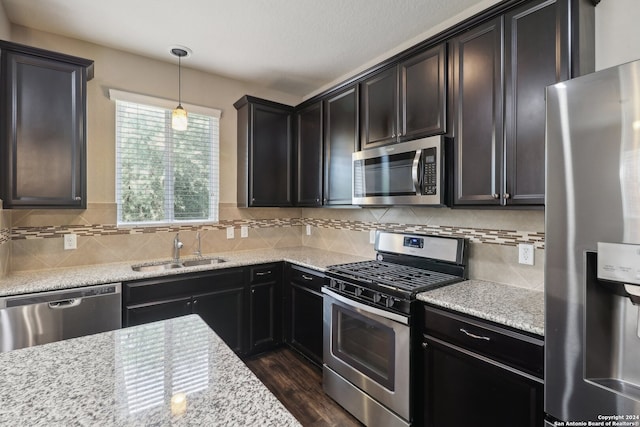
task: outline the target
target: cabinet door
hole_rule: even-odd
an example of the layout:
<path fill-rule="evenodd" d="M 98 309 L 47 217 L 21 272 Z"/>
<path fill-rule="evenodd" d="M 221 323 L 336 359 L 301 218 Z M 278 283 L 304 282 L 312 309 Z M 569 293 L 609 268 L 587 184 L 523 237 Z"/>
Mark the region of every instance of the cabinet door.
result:
<path fill-rule="evenodd" d="M 318 101 L 302 110 L 297 113 L 297 145 L 296 202 L 296 206 L 322 206 L 322 176 L 323 146 L 322 123 L 322 102 Z"/>
<path fill-rule="evenodd" d="M 446 52 L 445 43 L 437 47 L 416 55 L 401 63 L 399 67 L 400 77 L 400 130 L 401 140 L 408 140 L 430 135 L 441 134 L 445 132 L 446 114 Z"/>
<path fill-rule="evenodd" d="M 324 205 L 352 205 L 352 153 L 358 150 L 358 110 L 357 87 L 355 86 L 329 98 L 325 102 L 324 167 Z"/>
<path fill-rule="evenodd" d="M 177 317 L 192 313 L 191 300 L 190 296 L 181 298 L 127 306 L 125 308 L 125 318 L 124 320 L 125 326 L 133 326 Z"/>
<path fill-rule="evenodd" d="M 537 427 L 542 425 L 544 417 L 543 400 L 543 382 L 530 376 L 521 375 L 474 357 L 473 353 L 458 349 L 436 339 L 427 338 L 425 342 L 424 359 L 424 425 L 431 427 L 456 427 L 466 425 L 477 425 L 499 427 Z"/>
<path fill-rule="evenodd" d="M 290 282 L 290 304 L 291 310 L 290 317 L 290 342 L 292 346 L 301 352 L 319 365 L 322 365 L 323 349 L 323 299 L 321 293 L 300 285 L 294 282 Z"/>
<path fill-rule="evenodd" d="M 526 5 L 505 15 L 505 116 L 506 166 L 506 192 L 510 196 L 505 200 L 509 204 L 544 204 L 545 174 L 545 87 L 569 78 L 568 13 L 569 2 L 557 0 L 545 0 Z"/>
<path fill-rule="evenodd" d="M 3 172 L 3 200 L 5 208 L 16 207 L 57 207 L 86 208 L 85 95 L 86 80 L 84 67 L 40 57 L 6 51 L 2 53 L 4 116 L 3 145 L 5 168 Z"/>
<path fill-rule="evenodd" d="M 217 333 L 234 352 L 238 353 L 242 353 L 245 347 L 243 343 L 245 316 L 244 308 L 245 292 L 244 286 L 222 289 L 222 290 L 195 295 L 193 298 L 193 312 L 199 315 L 209 326 L 213 330 Z"/>
<path fill-rule="evenodd" d="M 361 150 L 397 141 L 398 134 L 397 119 L 397 66 L 376 74 L 361 83 L 361 119 L 360 123 L 361 133 Z"/>
<path fill-rule="evenodd" d="M 292 166 L 292 137 L 291 133 L 292 117 L 291 111 L 258 104 L 251 104 L 250 136 L 249 171 L 250 176 L 249 185 L 249 206 L 292 206 L 291 188 Z"/>
<path fill-rule="evenodd" d="M 281 343 L 281 305 L 279 301 L 280 294 L 277 281 L 250 285 L 249 304 L 249 353 L 256 353 L 267 350 Z"/>
<path fill-rule="evenodd" d="M 501 201 L 503 150 L 502 102 L 503 98 L 502 79 L 502 19 L 498 18 L 469 31 L 451 41 L 453 56 L 455 126 L 454 165 L 454 204 L 459 205 L 490 204 L 500 205 Z"/>

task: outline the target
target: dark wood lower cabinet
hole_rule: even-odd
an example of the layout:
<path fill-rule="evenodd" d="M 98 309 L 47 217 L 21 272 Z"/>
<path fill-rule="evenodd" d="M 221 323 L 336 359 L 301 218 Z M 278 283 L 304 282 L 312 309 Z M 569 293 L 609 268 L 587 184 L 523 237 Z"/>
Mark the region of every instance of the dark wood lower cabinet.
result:
<path fill-rule="evenodd" d="M 193 312 L 199 315 L 225 342 L 234 352 L 239 353 L 243 351 L 244 322 L 245 315 L 244 304 L 245 294 L 245 290 L 244 286 L 240 286 L 208 293 L 200 294 L 193 297 Z"/>
<path fill-rule="evenodd" d="M 321 288 L 324 282 L 324 276 L 299 266 L 289 265 L 287 269 L 285 282 L 286 296 L 285 316 L 286 322 L 286 340 L 289 345 L 319 366 L 322 366 L 323 352 L 323 298 L 321 292 Z"/>
<path fill-rule="evenodd" d="M 544 420 L 543 396 L 544 388 L 542 377 L 532 373 L 541 371 L 542 360 L 532 366 L 526 361 L 542 357 L 542 341 L 526 336 L 520 341 L 516 332 L 491 326 L 484 328 L 482 323 L 474 320 L 466 324 L 461 316 L 425 307 L 425 333 L 422 347 L 423 353 L 424 396 L 420 406 L 425 427 L 457 427 L 466 425 L 500 427 L 542 427 Z M 524 366 L 515 366 L 505 361 L 514 358 L 523 362 Z M 522 351 L 527 352 L 519 358 L 516 354 Z"/>
<path fill-rule="evenodd" d="M 268 282 L 252 285 L 250 286 L 249 305 L 250 328 L 249 329 L 249 352 L 254 353 L 267 350 L 275 346 L 281 342 L 281 331 L 279 319 L 281 315 L 281 305 L 279 301 L 280 292 L 277 292 L 276 286 L 277 282 Z"/>
<path fill-rule="evenodd" d="M 132 326 L 194 313 L 199 315 L 237 354 L 245 355 L 268 350 L 282 343 L 282 310 L 281 305 L 282 263 L 273 263 L 241 268 L 234 268 L 129 282 L 123 284 L 123 326 Z"/>
<path fill-rule="evenodd" d="M 184 298 L 180 298 L 132 305 L 127 307 L 125 313 L 125 326 L 133 326 L 156 321 L 164 320 L 189 314 L 192 312 L 190 296 Z"/>

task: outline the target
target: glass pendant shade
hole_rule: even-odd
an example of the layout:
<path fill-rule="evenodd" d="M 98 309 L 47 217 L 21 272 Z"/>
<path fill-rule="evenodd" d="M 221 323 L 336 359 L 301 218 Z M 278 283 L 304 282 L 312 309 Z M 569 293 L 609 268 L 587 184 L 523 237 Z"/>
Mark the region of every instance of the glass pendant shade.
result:
<path fill-rule="evenodd" d="M 172 111 L 172 127 L 174 130 L 183 131 L 187 129 L 188 123 L 187 113 L 180 104 Z"/>

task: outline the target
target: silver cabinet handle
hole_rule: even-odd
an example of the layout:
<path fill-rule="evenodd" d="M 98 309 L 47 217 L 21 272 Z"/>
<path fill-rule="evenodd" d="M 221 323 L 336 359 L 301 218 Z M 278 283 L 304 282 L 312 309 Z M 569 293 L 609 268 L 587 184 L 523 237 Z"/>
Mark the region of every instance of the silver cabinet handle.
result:
<path fill-rule="evenodd" d="M 485 336 L 476 335 L 469 332 L 462 328 L 459 329 L 459 330 L 466 335 L 472 338 L 482 340 L 490 341 L 490 338 Z"/>
<path fill-rule="evenodd" d="M 80 201 L 83 199 L 79 196 L 77 196 L 73 199 L 76 201 Z"/>
<path fill-rule="evenodd" d="M 509 199 L 510 197 L 510 193 L 504 193 L 503 197 L 505 198 L 503 199 Z"/>
<path fill-rule="evenodd" d="M 302 278 L 308 281 L 312 281 L 313 279 L 314 278 L 303 274 L 302 273 Z"/>
<path fill-rule="evenodd" d="M 257 272 L 256 275 L 258 276 L 262 276 L 269 275 L 273 272 L 269 271 L 265 271 L 267 272 Z"/>
<path fill-rule="evenodd" d="M 495 199 L 499 199 L 500 195 L 499 197 L 499 194 L 495 193 L 491 196 Z"/>
<path fill-rule="evenodd" d="M 427 342 L 423 342 L 422 344 L 422 348 L 424 349 L 428 348 L 428 344 Z"/>

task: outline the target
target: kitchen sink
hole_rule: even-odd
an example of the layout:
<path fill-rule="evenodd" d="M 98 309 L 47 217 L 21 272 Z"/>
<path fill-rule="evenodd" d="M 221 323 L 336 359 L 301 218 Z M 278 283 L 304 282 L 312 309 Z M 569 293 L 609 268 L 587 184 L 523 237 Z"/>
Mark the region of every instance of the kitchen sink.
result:
<path fill-rule="evenodd" d="M 132 270 L 139 272 L 158 272 L 175 269 L 206 265 L 212 265 L 226 262 L 225 259 L 215 257 L 213 258 L 199 258 L 187 260 L 178 263 L 170 261 L 148 264 L 131 265 Z"/>
<path fill-rule="evenodd" d="M 196 266 L 216 264 L 226 262 L 226 260 L 221 258 L 199 258 L 195 259 L 192 259 L 183 261 L 182 263 L 185 267 Z"/>
<path fill-rule="evenodd" d="M 182 268 L 184 267 L 182 263 L 166 262 L 161 263 L 147 264 L 135 265 L 131 266 L 132 270 L 139 272 L 157 272 L 167 270 Z"/>

